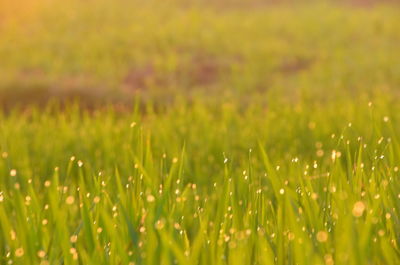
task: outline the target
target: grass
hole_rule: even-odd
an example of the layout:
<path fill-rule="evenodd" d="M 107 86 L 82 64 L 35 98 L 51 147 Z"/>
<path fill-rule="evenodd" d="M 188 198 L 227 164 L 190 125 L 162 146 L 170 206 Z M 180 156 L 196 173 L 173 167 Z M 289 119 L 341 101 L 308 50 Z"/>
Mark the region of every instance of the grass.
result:
<path fill-rule="evenodd" d="M 30 100 L 43 101 L 52 96 L 66 97 L 76 95 L 89 101 L 113 101 L 129 103 L 132 96 L 139 95 L 146 101 L 156 100 L 158 104 L 170 100 L 177 94 L 191 98 L 200 96 L 215 97 L 222 95 L 232 97 L 247 98 L 249 94 L 271 94 L 272 98 L 285 98 L 292 103 L 307 97 L 317 101 L 324 101 L 364 94 L 371 95 L 380 91 L 398 95 L 400 53 L 398 49 L 400 25 L 398 18 L 398 6 L 380 4 L 375 7 L 351 7 L 347 5 L 320 3 L 281 5 L 227 5 L 220 7 L 209 4 L 184 4 L 150 1 L 146 4 L 121 0 L 112 5 L 109 1 L 85 2 L 72 0 L 63 5 L 43 0 L 3 9 L 0 43 L 0 97 L 2 105 L 24 104 Z"/>
<path fill-rule="evenodd" d="M 5 109 L 0 112 L 0 264 L 202 264 L 398 264 L 400 260 L 399 244 L 400 178 L 400 130 L 398 29 L 397 6 L 358 7 L 335 4 L 268 5 L 231 3 L 227 6 L 175 2 L 166 4 L 127 2 L 67 2 L 60 6 L 44 0 L 21 5 L 0 2 L 0 59 L 0 101 Z M 84 107 L 94 96 L 97 106 Z M 62 101 L 71 96 L 79 98 L 78 102 Z"/>
<path fill-rule="evenodd" d="M 0 185 L 1 255 L 3 264 L 12 261 L 16 264 L 58 263 L 73 264 L 198 264 L 368 264 L 397 264 L 399 257 L 398 247 L 399 175 L 398 110 L 397 104 L 387 110 L 378 105 L 369 106 L 367 102 L 348 114 L 322 108 L 315 115 L 306 108 L 281 110 L 279 114 L 270 109 L 249 109 L 244 113 L 233 105 L 222 105 L 213 110 L 199 103 L 194 106 L 181 104 L 162 113 L 117 114 L 110 110 L 87 114 L 76 108 L 54 113 L 35 110 L 28 114 L 10 114 L 2 117 L 0 170 L 2 174 Z"/>

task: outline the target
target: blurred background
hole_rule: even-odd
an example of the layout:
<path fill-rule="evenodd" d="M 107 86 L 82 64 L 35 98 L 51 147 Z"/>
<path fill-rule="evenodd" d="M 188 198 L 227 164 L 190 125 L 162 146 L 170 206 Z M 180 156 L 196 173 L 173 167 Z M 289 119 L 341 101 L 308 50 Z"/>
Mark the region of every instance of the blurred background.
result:
<path fill-rule="evenodd" d="M 320 104 L 377 97 L 398 100 L 400 79 L 400 21 L 398 1 L 368 0 L 311 1 L 257 0 L 240 1 L 236 0 L 187 0 L 148 1 L 130 0 L 71 0 L 65 1 L 43 0 L 0 0 L 0 104 L 3 109 L 23 108 L 33 104 L 42 105 L 50 101 L 66 102 L 77 99 L 83 107 L 94 108 L 107 103 L 122 109 L 131 106 L 135 100 L 163 105 L 171 103 L 177 98 L 189 101 L 196 99 L 217 103 L 226 100 L 236 100 L 245 105 L 259 101 L 266 102 Z"/>

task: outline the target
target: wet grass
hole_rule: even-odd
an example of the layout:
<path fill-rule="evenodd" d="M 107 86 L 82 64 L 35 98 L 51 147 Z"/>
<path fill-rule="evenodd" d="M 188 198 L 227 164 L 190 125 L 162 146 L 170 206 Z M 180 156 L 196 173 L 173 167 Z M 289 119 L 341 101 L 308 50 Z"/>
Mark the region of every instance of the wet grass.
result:
<path fill-rule="evenodd" d="M 7 110 L 0 112 L 0 264 L 326 264 L 399 264 L 400 150 L 399 60 L 400 24 L 397 7 L 371 1 L 351 1 L 352 5 L 336 4 L 262 4 L 256 1 L 244 5 L 235 1 L 226 4 L 166 2 L 139 2 L 71 1 L 61 4 L 43 0 L 16 4 L 0 2 L 0 105 Z"/>
<path fill-rule="evenodd" d="M 399 164 L 400 146 L 398 140 L 399 105 L 362 102 L 356 107 L 353 103 L 316 108 L 311 112 L 310 106 L 251 108 L 244 110 L 231 103 L 210 107 L 200 103 L 189 105 L 181 104 L 157 114 L 148 109 L 145 117 L 138 111 L 118 115 L 111 110 L 84 113 L 76 107 L 61 112 L 32 110 L 28 113 L 13 113 L 1 117 L 0 202 L 1 240 L 0 254 L 3 263 L 24 264 L 318 264 L 397 264 L 399 260 Z"/>

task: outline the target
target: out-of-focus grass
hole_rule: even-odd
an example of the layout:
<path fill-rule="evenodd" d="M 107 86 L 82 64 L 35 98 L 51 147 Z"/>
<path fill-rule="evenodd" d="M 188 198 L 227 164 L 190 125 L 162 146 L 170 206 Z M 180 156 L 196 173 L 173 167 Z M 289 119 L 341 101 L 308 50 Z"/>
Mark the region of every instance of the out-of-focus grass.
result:
<path fill-rule="evenodd" d="M 63 2 L 41 1 L 0 2 L 0 104 L 8 110 L 0 112 L 0 264 L 360 264 L 396 264 L 400 263 L 399 242 L 399 170 L 400 164 L 398 87 L 400 83 L 398 6 L 380 3 L 375 6 L 324 3 L 280 4 L 243 3 L 227 1 L 215 3 L 140 1 L 70 1 Z M 62 102 L 76 96 L 82 105 Z M 124 105 L 125 111 L 119 112 L 116 103 Z M 85 103 L 94 107 L 89 110 L 82 108 Z M 39 106 L 25 106 L 37 102 Z"/>
<path fill-rule="evenodd" d="M 146 99 L 168 100 L 178 94 L 193 97 L 200 94 L 245 96 L 259 94 L 283 97 L 292 102 L 303 99 L 329 100 L 339 97 L 370 95 L 380 92 L 396 94 L 400 74 L 399 30 L 398 7 L 380 2 L 373 7 L 315 2 L 299 4 L 259 4 L 247 5 L 166 2 L 152 1 L 145 2 L 121 1 L 70 1 L 63 3 L 48 1 L 35 1 L 28 5 L 16 4 L 14 9 L 8 8 L 1 23 L 0 50 L 0 86 L 3 104 L 13 104 L 26 98 L 43 101 L 52 96 L 61 97 L 76 95 L 86 99 L 130 102 L 130 96 L 139 94 Z"/>

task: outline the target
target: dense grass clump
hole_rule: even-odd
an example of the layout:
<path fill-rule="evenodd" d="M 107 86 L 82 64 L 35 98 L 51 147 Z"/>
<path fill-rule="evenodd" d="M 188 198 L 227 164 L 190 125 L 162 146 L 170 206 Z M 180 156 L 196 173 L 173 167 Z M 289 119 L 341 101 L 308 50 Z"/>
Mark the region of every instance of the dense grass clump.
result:
<path fill-rule="evenodd" d="M 3 263 L 26 264 L 288 264 L 397 264 L 399 260 L 399 173 L 398 111 L 398 105 L 365 103 L 357 105 L 342 105 L 347 111 L 327 106 L 315 107 L 314 111 L 301 105 L 284 108 L 236 108 L 237 104 L 224 104 L 219 107 L 211 107 L 201 103 L 190 105 L 182 104 L 159 113 L 148 108 L 145 116 L 139 109 L 123 114 L 107 110 L 88 113 L 75 108 L 58 111 L 54 107 L 46 111 L 15 112 L 3 115 L 0 130 L 1 143 L 0 179 L 0 255 Z"/>

